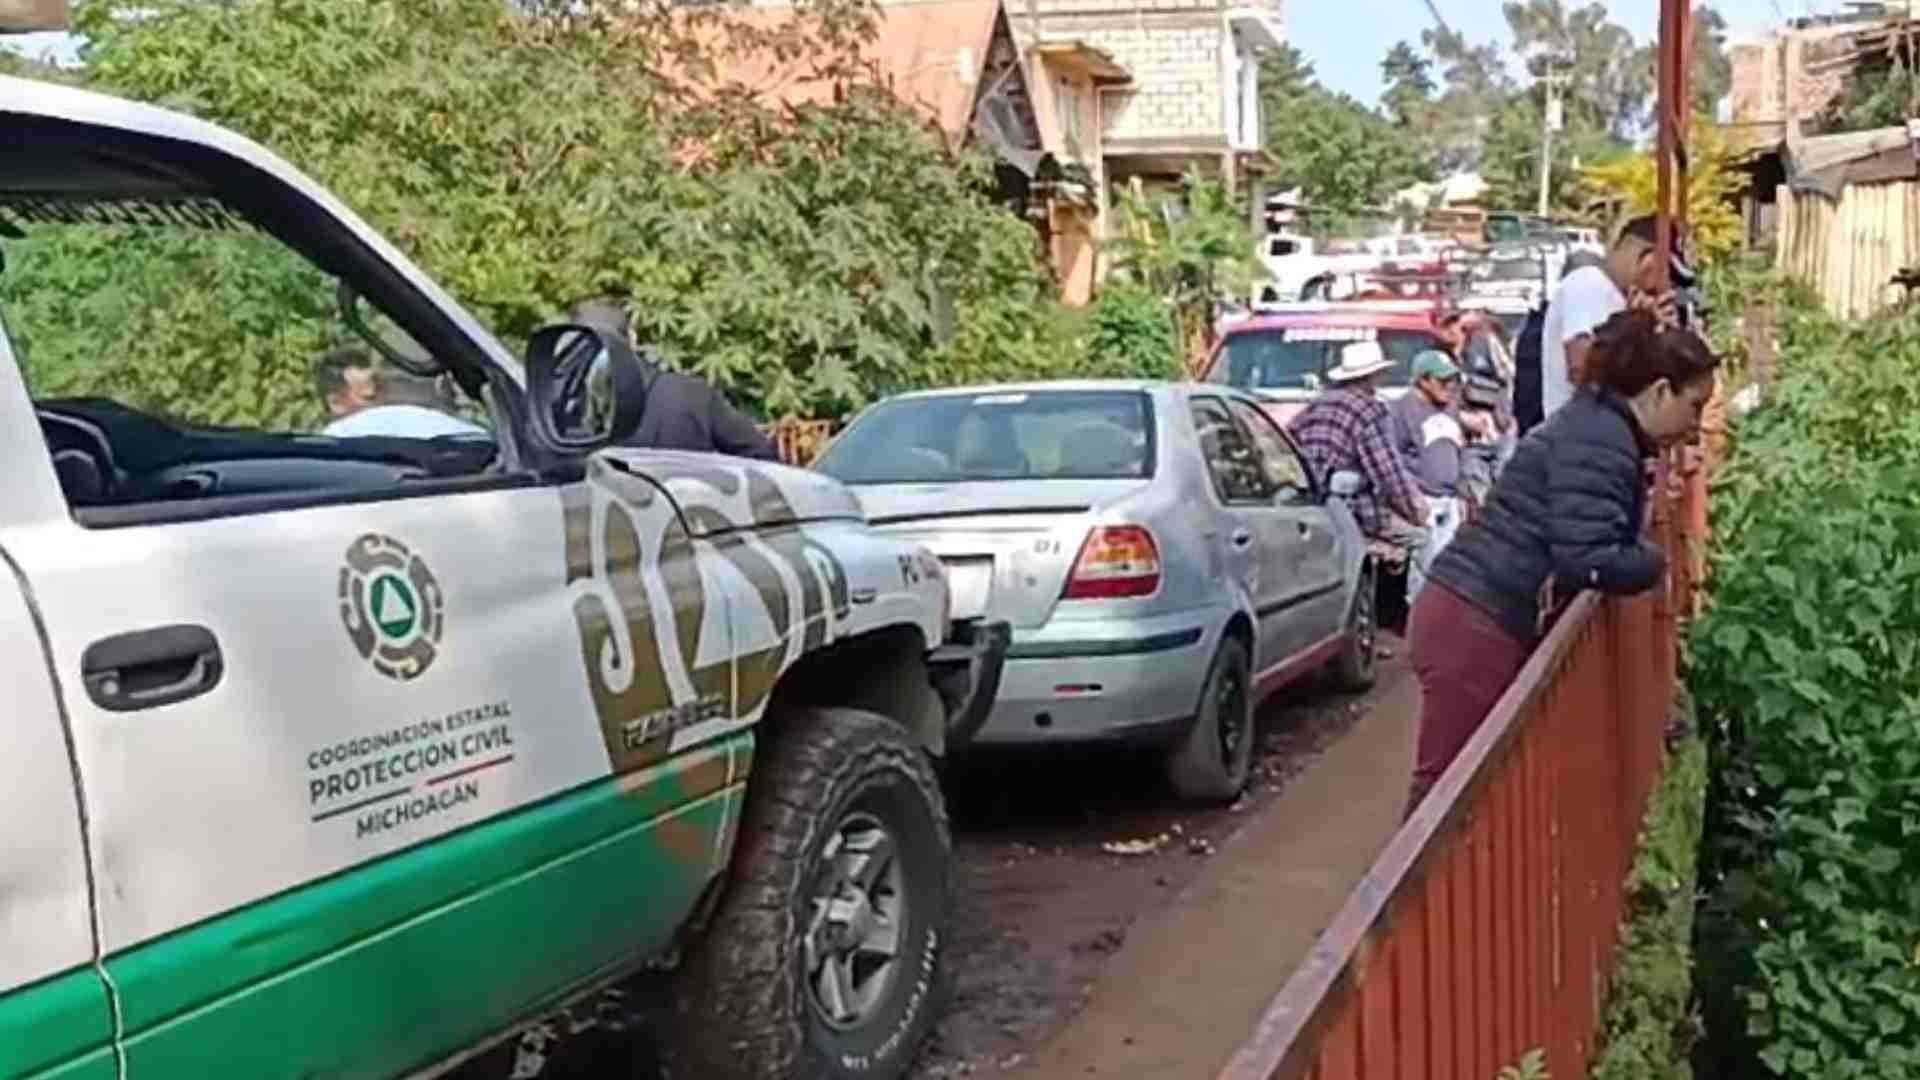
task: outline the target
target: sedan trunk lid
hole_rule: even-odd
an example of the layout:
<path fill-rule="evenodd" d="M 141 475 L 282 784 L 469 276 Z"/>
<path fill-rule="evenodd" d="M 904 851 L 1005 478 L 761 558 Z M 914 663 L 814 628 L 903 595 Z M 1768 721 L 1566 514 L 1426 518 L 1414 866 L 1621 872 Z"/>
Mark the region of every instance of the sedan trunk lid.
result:
<path fill-rule="evenodd" d="M 871 524 L 891 535 L 923 544 L 946 564 L 956 619 L 980 616 L 1009 621 L 1016 629 L 1044 626 L 1064 590 L 1071 567 L 1090 528 L 1102 515 L 1148 487 L 1145 479 L 1104 480 L 985 481 L 979 482 L 861 486 L 855 489 Z"/>

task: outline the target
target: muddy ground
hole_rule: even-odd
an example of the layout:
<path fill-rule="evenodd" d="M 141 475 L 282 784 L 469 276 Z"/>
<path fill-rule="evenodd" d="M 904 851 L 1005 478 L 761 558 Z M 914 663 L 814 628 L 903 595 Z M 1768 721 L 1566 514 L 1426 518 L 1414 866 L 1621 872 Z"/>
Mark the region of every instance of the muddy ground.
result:
<path fill-rule="evenodd" d="M 1255 782 L 1233 807 L 1199 809 L 1182 805 L 1168 794 L 1155 754 L 1084 750 L 995 755 L 947 778 L 960 876 L 952 951 L 955 997 L 911 1075 L 916 1080 L 995 1075 L 1016 1067 L 1074 1014 L 1139 915 L 1171 900 L 1246 814 L 1262 806 L 1349 728 L 1367 701 L 1311 688 L 1290 693 L 1263 710 Z M 460 1080 L 608 1080 L 658 1075 L 651 1046 L 671 989 L 663 975 L 639 977 L 460 1070 Z"/>

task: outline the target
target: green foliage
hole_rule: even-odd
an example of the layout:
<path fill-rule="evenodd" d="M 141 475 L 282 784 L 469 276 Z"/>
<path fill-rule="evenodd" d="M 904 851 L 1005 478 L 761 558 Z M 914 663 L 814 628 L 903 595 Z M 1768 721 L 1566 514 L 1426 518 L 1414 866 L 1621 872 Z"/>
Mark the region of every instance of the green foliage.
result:
<path fill-rule="evenodd" d="M 1551 1075 L 1546 1066 L 1545 1050 L 1538 1048 L 1527 1051 L 1516 1065 L 1502 1067 L 1495 1080 L 1551 1080 Z"/>
<path fill-rule="evenodd" d="M 1868 57 L 1848 70 L 1839 92 L 1822 111 L 1814 125 L 1821 133 L 1839 133 L 1903 125 L 1908 117 L 1920 110 L 1920 76 L 1915 75 L 1911 59 L 1896 52 Z"/>
<path fill-rule="evenodd" d="M 310 360 L 329 345 L 332 294 L 323 276 L 276 241 L 254 232 L 197 234 L 96 226 L 36 232 L 28 240 L 7 244 L 7 272 L 0 276 L 0 305 L 30 385 L 37 396 L 111 396 L 120 401 L 194 422 L 291 430 L 309 427 L 320 419 L 321 404 L 312 386 Z"/>
<path fill-rule="evenodd" d="M 1117 282 L 1103 290 L 1092 308 L 1087 353 L 1088 373 L 1108 377 L 1176 378 L 1180 375 L 1179 355 L 1172 309 L 1163 298 L 1137 285 Z"/>
<path fill-rule="evenodd" d="M 1247 295 L 1255 278 L 1265 276 L 1254 254 L 1255 246 L 1240 208 L 1222 184 L 1192 170 L 1185 177 L 1181 193 L 1149 193 L 1140 187 L 1123 193 L 1116 206 L 1115 266 L 1123 278 L 1165 299 L 1172 309 L 1183 356 L 1192 357 L 1202 354 L 1212 342 L 1214 303 L 1222 295 Z"/>
<path fill-rule="evenodd" d="M 1051 317 L 1052 284 L 1032 229 L 991 201 L 991 171 L 978 155 L 952 152 L 941 135 L 878 88 L 861 54 L 877 10 L 865 0 L 814 0 L 778 26 L 726 6 L 501 4 L 493 0 L 259 0 L 241 5 L 172 0 L 133 4 L 94 0 L 80 8 L 90 83 L 112 92 L 187 110 L 245 133 L 282 153 L 356 209 L 513 345 L 579 297 L 617 285 L 633 292 L 637 330 L 674 364 L 702 373 L 747 407 L 768 415 L 838 416 L 881 394 L 977 374 L 1045 374 L 1077 357 Z M 272 421 L 309 409 L 308 350 L 330 330 L 265 332 L 330 299 L 324 291 L 286 311 L 287 289 L 242 289 L 245 279 L 280 282 L 277 266 L 228 266 L 219 246 L 193 257 L 222 265 L 224 278 L 137 259 L 102 268 L 68 263 L 99 252 L 83 237 L 32 253 L 33 275 L 8 274 L 6 303 L 50 312 L 75 280 L 95 280 L 111 297 L 163 297 L 165 310 L 144 319 L 140 372 L 104 372 L 88 360 L 123 348 L 118 326 L 65 323 L 66 343 L 36 342 L 35 372 L 44 385 L 118 391 L 129 383 L 86 383 L 91 374 L 129 374 L 149 405 L 186 416 Z M 734 81 L 777 64 L 799 65 L 843 91 L 812 105 L 786 106 Z M 230 384 L 206 374 L 246 365 L 260 370 Z"/>
<path fill-rule="evenodd" d="M 1529 210 L 1537 204 L 1542 120 L 1546 105 L 1543 78 L 1550 72 L 1561 81 L 1564 127 L 1555 139 L 1549 191 L 1549 206 L 1564 216 L 1581 217 L 1585 209 L 1578 169 L 1625 153 L 1641 134 L 1650 114 L 1655 78 L 1653 44 L 1637 42 L 1604 5 L 1563 0 L 1512 0 L 1501 7 L 1512 45 L 1472 41 L 1453 29 L 1424 30 L 1419 45 L 1396 43 L 1382 63 L 1383 105 L 1393 126 L 1398 152 L 1411 158 L 1420 173 L 1432 175 L 1470 167 L 1480 172 L 1488 187 L 1488 207 Z M 1726 25 L 1714 8 L 1696 6 L 1692 82 L 1698 111 L 1711 115 L 1731 84 L 1731 66 L 1725 51 Z M 1518 54 L 1526 77 L 1517 81 L 1510 72 L 1511 54 Z"/>
<path fill-rule="evenodd" d="M 1266 152 L 1280 187 L 1301 186 L 1314 205 L 1337 215 L 1385 206 L 1393 192 L 1432 175 L 1417 155 L 1416 147 L 1393 122 L 1348 96 L 1322 86 L 1298 50 L 1286 45 L 1262 61 L 1260 84 L 1266 128 Z M 1390 56 L 1414 67 L 1415 71 L 1399 74 L 1390 103 L 1408 103 L 1431 83 L 1419 57 L 1409 52 Z"/>
<path fill-rule="evenodd" d="M 1627 883 L 1629 910 L 1601 1030 L 1599 1053 L 1589 1073 L 1594 1080 L 1691 1080 L 1690 1053 L 1699 1029 L 1692 1007 L 1692 938 L 1706 780 L 1706 747 L 1697 737 L 1674 748 L 1660 785 L 1650 802 L 1636 859 Z"/>
<path fill-rule="evenodd" d="M 1746 231 L 1736 200 L 1749 183 L 1732 144 L 1703 117 L 1695 120 L 1689 142 L 1688 229 L 1696 257 L 1706 264 L 1725 260 L 1737 250 Z M 1657 166 L 1653 154 L 1636 152 L 1623 155 L 1581 171 L 1581 182 L 1603 196 L 1619 200 L 1629 214 L 1652 213 L 1659 204 Z"/>
<path fill-rule="evenodd" d="M 1700 916 L 1700 983 L 1725 1074 L 1835 1078 L 1920 1076 L 1920 694 L 1920 386 L 1920 322 L 1905 312 L 1845 328 L 1807 310 L 1782 312 L 1780 377 L 1771 401 L 1742 422 L 1716 491 L 1711 607 L 1689 636 L 1690 685 L 1712 742 L 1713 784 L 1706 854 L 1710 897 Z"/>

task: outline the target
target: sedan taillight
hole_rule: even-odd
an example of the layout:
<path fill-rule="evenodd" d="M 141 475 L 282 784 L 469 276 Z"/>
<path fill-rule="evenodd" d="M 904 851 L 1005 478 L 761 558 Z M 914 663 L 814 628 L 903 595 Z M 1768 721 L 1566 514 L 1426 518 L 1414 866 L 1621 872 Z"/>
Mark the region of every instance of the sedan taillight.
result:
<path fill-rule="evenodd" d="M 1089 534 L 1078 553 L 1063 594 L 1064 599 L 1109 599 L 1146 596 L 1155 592 L 1160 584 L 1161 568 L 1156 542 L 1148 529 L 1137 525 L 1097 526 Z"/>

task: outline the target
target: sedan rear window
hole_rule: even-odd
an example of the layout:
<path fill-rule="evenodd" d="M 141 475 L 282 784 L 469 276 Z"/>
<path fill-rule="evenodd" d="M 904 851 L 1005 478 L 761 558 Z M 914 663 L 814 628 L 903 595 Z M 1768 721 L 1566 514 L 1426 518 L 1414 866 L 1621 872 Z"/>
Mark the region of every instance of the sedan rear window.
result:
<path fill-rule="evenodd" d="M 1436 336 L 1425 331 L 1384 329 L 1365 327 L 1321 327 L 1308 326 L 1247 331 L 1229 335 L 1210 367 L 1205 381 L 1228 384 L 1244 390 L 1317 390 L 1325 386 L 1325 373 L 1338 364 L 1341 350 L 1350 341 L 1375 340 L 1395 366 L 1382 380 L 1383 387 L 1404 387 L 1410 383 L 1411 359 L 1423 350 L 1444 348 Z"/>
<path fill-rule="evenodd" d="M 1151 407 L 1146 395 L 1136 391 L 1054 391 L 1050 390 L 947 395 L 891 400 L 873 408 L 839 437 L 814 467 L 837 480 L 854 485 L 995 480 L 1120 479 L 1149 477 L 1152 469 Z"/>

